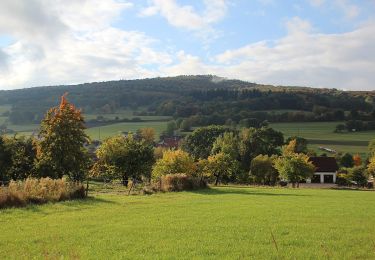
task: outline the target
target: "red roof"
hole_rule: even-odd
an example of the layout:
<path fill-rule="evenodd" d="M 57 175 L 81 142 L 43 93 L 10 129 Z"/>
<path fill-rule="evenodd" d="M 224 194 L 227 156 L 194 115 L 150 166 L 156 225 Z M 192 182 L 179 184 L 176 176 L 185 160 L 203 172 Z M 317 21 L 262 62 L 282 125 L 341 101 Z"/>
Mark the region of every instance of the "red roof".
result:
<path fill-rule="evenodd" d="M 336 172 L 339 168 L 337 164 L 336 159 L 333 157 L 311 157 L 310 156 L 309 161 L 311 161 L 316 168 L 316 172 Z"/>

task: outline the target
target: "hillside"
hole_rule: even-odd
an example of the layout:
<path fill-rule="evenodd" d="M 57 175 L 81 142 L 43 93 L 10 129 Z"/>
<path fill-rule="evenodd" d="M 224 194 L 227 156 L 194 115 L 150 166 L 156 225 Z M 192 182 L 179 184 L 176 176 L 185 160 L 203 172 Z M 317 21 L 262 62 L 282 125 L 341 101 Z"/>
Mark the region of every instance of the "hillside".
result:
<path fill-rule="evenodd" d="M 354 111 L 358 118 L 365 120 L 372 120 L 371 114 L 374 105 L 372 92 L 345 92 L 334 89 L 321 89 L 293 87 L 280 87 L 251 83 L 238 80 L 228 80 L 215 76 L 207 75 L 205 76 L 185 76 L 132 80 L 126 80 L 89 83 L 77 85 L 39 87 L 15 90 L 0 91 L 0 106 L 10 108 L 3 111 L 3 116 L 8 118 L 7 122 L 11 124 L 38 124 L 48 108 L 55 105 L 62 94 L 69 92 L 69 99 L 87 114 L 108 114 L 126 110 L 137 111 L 131 116 L 169 116 L 185 118 L 196 116 L 192 125 L 203 125 L 212 123 L 221 124 L 229 120 L 237 123 L 244 119 L 255 118 L 272 122 L 317 121 L 331 121 L 344 120 L 348 111 Z"/>

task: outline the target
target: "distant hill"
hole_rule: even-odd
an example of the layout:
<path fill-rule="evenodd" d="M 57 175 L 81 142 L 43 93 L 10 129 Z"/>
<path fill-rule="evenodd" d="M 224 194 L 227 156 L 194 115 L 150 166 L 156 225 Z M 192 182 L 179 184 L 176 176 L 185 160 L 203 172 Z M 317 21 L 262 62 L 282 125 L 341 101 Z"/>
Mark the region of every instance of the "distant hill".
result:
<path fill-rule="evenodd" d="M 11 109 L 7 114 L 11 123 L 17 124 L 28 123 L 39 123 L 47 109 L 57 104 L 60 96 L 66 92 L 70 93 L 68 99 L 87 113 L 108 113 L 123 109 L 136 109 L 145 115 L 162 115 L 186 118 L 194 116 L 200 116 L 211 117 L 210 121 L 218 123 L 228 120 L 237 121 L 258 116 L 254 112 L 262 113 L 272 110 L 293 110 L 306 112 L 302 117 L 300 113 L 296 118 L 289 118 L 280 119 L 280 113 L 277 113 L 278 121 L 320 121 L 343 120 L 345 116 L 345 111 L 355 110 L 360 115 L 369 117 L 374 107 L 373 92 L 345 92 L 333 89 L 322 89 L 291 87 L 279 87 L 267 85 L 263 85 L 237 80 L 230 80 L 210 75 L 199 75 L 197 76 L 184 76 L 131 80 L 125 80 L 88 83 L 76 85 L 39 87 L 15 90 L 0 91 L 0 105 L 10 105 Z M 272 120 L 263 114 L 263 119 Z"/>

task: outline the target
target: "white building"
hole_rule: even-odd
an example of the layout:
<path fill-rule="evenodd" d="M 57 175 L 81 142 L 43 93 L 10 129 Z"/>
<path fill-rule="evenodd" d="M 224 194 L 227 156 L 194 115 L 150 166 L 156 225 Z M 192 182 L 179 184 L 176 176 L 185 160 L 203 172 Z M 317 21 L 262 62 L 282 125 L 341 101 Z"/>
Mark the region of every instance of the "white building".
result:
<path fill-rule="evenodd" d="M 335 158 L 333 157 L 310 157 L 309 159 L 313 164 L 316 168 L 315 172 L 312 178 L 306 181 L 309 183 L 336 183 L 337 171 L 339 167 L 338 166 Z"/>

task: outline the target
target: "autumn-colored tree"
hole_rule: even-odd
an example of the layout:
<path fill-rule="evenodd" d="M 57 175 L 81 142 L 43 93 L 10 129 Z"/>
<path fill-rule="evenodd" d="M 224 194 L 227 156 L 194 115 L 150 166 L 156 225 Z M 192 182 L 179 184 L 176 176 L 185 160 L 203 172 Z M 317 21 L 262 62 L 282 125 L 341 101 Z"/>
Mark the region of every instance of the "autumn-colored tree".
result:
<path fill-rule="evenodd" d="M 293 155 L 293 154 L 297 153 L 297 140 L 295 139 L 291 139 L 288 144 L 284 145 L 282 148 L 282 154 L 285 156 L 289 155 Z"/>
<path fill-rule="evenodd" d="M 208 157 L 205 170 L 206 176 L 214 180 L 215 185 L 217 185 L 221 182 L 225 182 L 225 183 L 236 180 L 235 179 L 236 175 L 239 170 L 239 162 L 231 157 L 229 154 L 226 154 L 222 152 L 221 152 L 214 155 Z"/>
<path fill-rule="evenodd" d="M 368 173 L 372 175 L 374 178 L 375 176 L 375 156 L 374 156 L 370 158 L 369 163 L 367 167 L 367 169 Z"/>
<path fill-rule="evenodd" d="M 361 158 L 359 154 L 356 154 L 353 156 L 354 166 L 359 166 L 363 163 L 362 162 Z"/>
<path fill-rule="evenodd" d="M 37 172 L 40 177 L 62 178 L 65 174 L 75 181 L 83 181 L 89 162 L 86 150 L 83 145 L 88 142 L 88 137 L 85 132 L 84 120 L 81 111 L 67 101 L 66 94 L 61 97 L 61 102 L 59 106 L 51 108 L 47 113 L 41 124 L 39 136 L 39 140 L 37 143 L 37 162 L 36 166 Z"/>
<path fill-rule="evenodd" d="M 275 160 L 275 167 L 279 173 L 281 178 L 290 181 L 295 188 L 296 183 L 298 188 L 299 182 L 303 180 L 312 176 L 315 170 L 315 166 L 309 161 L 309 157 L 307 155 L 300 153 L 301 154 L 294 153 L 286 154 L 282 156 Z"/>
<path fill-rule="evenodd" d="M 181 150 L 165 150 L 163 154 L 162 158 L 157 160 L 153 168 L 152 173 L 152 179 L 157 180 L 163 175 L 172 174 L 185 174 L 191 176 L 195 174 L 196 170 L 196 166 L 194 161 L 192 157 L 188 153 Z"/>
<path fill-rule="evenodd" d="M 152 145 L 155 140 L 155 129 L 153 128 L 140 128 L 138 132 L 141 138 L 146 142 Z"/>

